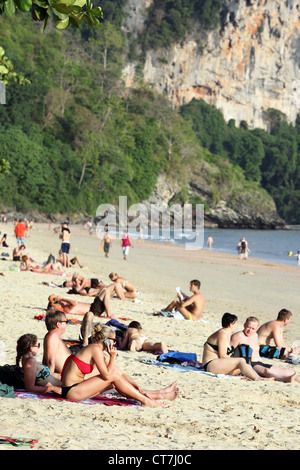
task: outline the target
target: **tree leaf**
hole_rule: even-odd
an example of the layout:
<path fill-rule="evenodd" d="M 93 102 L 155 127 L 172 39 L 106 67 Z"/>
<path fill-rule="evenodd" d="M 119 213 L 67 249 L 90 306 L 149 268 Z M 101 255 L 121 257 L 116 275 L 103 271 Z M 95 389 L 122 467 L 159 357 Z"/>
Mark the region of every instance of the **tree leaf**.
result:
<path fill-rule="evenodd" d="M 32 0 L 15 0 L 15 3 L 17 7 L 20 11 L 27 12 L 29 11 L 32 6 Z"/>
<path fill-rule="evenodd" d="M 10 16 L 12 16 L 15 12 L 15 4 L 13 0 L 6 0 L 4 4 L 4 12 Z"/>
<path fill-rule="evenodd" d="M 66 29 L 69 25 L 69 17 L 65 18 L 67 19 L 60 20 L 57 16 L 54 21 L 54 23 L 56 27 L 58 30 L 62 30 Z"/>

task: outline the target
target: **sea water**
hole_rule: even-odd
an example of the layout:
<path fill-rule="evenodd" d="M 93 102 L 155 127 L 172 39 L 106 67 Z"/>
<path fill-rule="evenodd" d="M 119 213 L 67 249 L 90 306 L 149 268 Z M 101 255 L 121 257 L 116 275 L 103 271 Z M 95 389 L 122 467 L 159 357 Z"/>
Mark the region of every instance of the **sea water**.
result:
<path fill-rule="evenodd" d="M 207 239 L 209 235 L 213 238 L 212 250 L 217 252 L 237 255 L 237 246 L 242 237 L 246 238 L 250 252 L 247 256 L 271 262 L 275 262 L 288 265 L 297 265 L 296 253 L 300 250 L 300 225 L 289 226 L 289 229 L 281 230 L 224 229 L 214 228 L 205 228 L 201 237 L 196 237 L 195 233 L 193 242 L 193 230 L 186 236 L 179 233 L 170 232 L 170 236 L 165 236 L 162 234 L 157 237 L 152 237 L 150 232 L 143 238 L 147 240 L 162 242 L 170 242 L 180 245 L 199 250 L 201 249 L 208 250 Z M 137 238 L 138 234 L 131 234 L 133 238 Z"/>

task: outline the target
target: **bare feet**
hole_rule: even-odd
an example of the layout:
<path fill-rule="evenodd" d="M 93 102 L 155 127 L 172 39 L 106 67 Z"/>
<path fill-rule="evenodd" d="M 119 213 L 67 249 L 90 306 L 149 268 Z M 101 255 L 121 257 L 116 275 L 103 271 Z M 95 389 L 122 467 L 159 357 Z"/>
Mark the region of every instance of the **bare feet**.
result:
<path fill-rule="evenodd" d="M 157 400 L 163 399 L 172 400 L 176 399 L 179 395 L 180 392 L 178 387 L 177 386 L 177 381 L 175 381 L 175 382 L 168 386 L 160 390 L 154 391 L 145 391 L 146 396 L 150 398 L 150 399 Z"/>
<path fill-rule="evenodd" d="M 295 373 L 291 375 L 292 376 L 286 378 L 284 381 L 286 383 L 290 383 L 292 382 L 296 379 L 297 373 L 296 371 Z"/>

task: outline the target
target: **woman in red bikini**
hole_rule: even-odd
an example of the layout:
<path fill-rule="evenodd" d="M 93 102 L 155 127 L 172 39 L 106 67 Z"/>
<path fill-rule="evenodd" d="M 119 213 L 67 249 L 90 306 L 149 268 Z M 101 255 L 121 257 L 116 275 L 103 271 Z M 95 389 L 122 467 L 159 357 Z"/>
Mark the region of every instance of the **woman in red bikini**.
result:
<path fill-rule="evenodd" d="M 117 368 L 115 364 L 115 358 L 118 350 L 114 347 L 116 340 L 115 331 L 109 327 L 98 323 L 93 330 L 92 343 L 81 349 L 74 355 L 69 356 L 66 361 L 61 374 L 62 380 L 62 397 L 76 401 L 84 400 L 95 396 L 113 387 L 122 395 L 141 402 L 143 406 L 156 407 L 161 405 L 155 401 L 162 399 L 175 399 L 179 393 L 176 382 L 163 389 L 155 391 L 148 391 L 144 390 L 127 375 Z M 93 373 L 94 368 L 98 374 L 85 380 L 85 375 Z"/>

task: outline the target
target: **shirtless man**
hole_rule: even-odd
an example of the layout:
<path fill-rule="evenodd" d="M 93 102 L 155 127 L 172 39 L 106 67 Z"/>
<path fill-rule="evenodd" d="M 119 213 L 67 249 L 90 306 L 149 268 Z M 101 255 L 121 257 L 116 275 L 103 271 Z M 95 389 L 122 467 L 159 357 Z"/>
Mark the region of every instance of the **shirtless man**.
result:
<path fill-rule="evenodd" d="M 299 354 L 299 349 L 295 350 L 283 340 L 283 331 L 284 327 L 290 323 L 292 315 L 290 311 L 286 309 L 279 310 L 279 312 L 276 320 L 270 321 L 264 324 L 259 328 L 257 332 L 258 336 L 258 340 L 260 347 L 260 354 L 266 357 L 270 357 L 287 358 L 292 353 Z M 274 340 L 275 346 L 271 346 L 271 341 Z M 270 348 L 266 348 L 267 345 Z"/>
<path fill-rule="evenodd" d="M 188 297 L 186 294 L 182 293 L 177 294 L 179 301 L 175 300 L 170 303 L 163 311 L 170 312 L 174 309 L 180 313 L 186 319 L 194 321 L 198 321 L 203 313 L 205 303 L 203 294 L 199 292 L 201 284 L 199 280 L 191 280 L 190 283 L 190 291 L 192 292 L 192 296 Z M 154 311 L 154 314 L 158 314 L 158 312 Z"/>
<path fill-rule="evenodd" d="M 62 238 L 61 251 L 63 263 L 62 263 L 64 267 L 68 267 L 70 266 L 69 261 L 70 239 L 71 234 L 67 222 L 66 222 L 62 224 Z"/>
<path fill-rule="evenodd" d="M 286 367 L 279 367 L 263 363 L 259 351 L 259 346 L 257 330 L 258 328 L 258 319 L 255 317 L 248 317 L 244 325 L 244 330 L 233 334 L 231 337 L 231 344 L 235 349 L 238 345 L 247 344 L 252 348 L 251 364 L 256 373 L 262 377 L 270 378 L 273 377 L 276 381 L 289 382 L 295 381 L 300 382 L 300 377 L 292 370 Z"/>
<path fill-rule="evenodd" d="M 61 337 L 65 332 L 68 321 L 64 312 L 53 309 L 46 313 L 45 321 L 48 332 L 44 337 L 43 350 L 43 364 L 48 366 L 52 375 L 54 372 L 61 374 L 64 365 L 66 360 L 72 353 Z M 87 375 L 88 378 L 100 373 L 95 366 L 94 369 L 91 373 Z"/>
<path fill-rule="evenodd" d="M 46 327 L 48 331 L 44 338 L 43 349 L 43 363 L 49 367 L 51 373 L 61 373 L 64 364 L 66 359 L 71 353 L 70 349 L 67 346 L 62 339 L 62 335 L 65 333 L 67 324 L 68 321 L 64 312 L 58 310 L 54 310 L 47 313 L 45 319 Z"/>
<path fill-rule="evenodd" d="M 80 295 L 89 296 L 94 296 L 98 295 L 102 288 L 108 287 L 100 280 L 95 278 L 86 278 L 76 273 L 72 276 L 72 287 L 75 292 Z"/>
<path fill-rule="evenodd" d="M 81 302 L 79 302 L 70 298 L 62 297 L 58 295 L 52 294 L 48 297 L 48 302 L 47 310 L 51 307 L 62 309 L 62 311 L 68 314 L 85 314 L 88 310 L 89 312 L 90 305 L 89 303 Z"/>
<path fill-rule="evenodd" d="M 107 287 L 103 288 L 95 298 L 94 302 L 90 306 L 89 311 L 85 314 L 83 319 L 80 333 L 81 337 L 82 343 L 85 347 L 88 343 L 92 333 L 94 316 L 102 316 L 107 317 L 114 318 L 110 308 L 110 298 L 116 295 L 123 300 L 125 299 L 123 291 L 121 285 L 118 283 L 114 283 Z"/>

